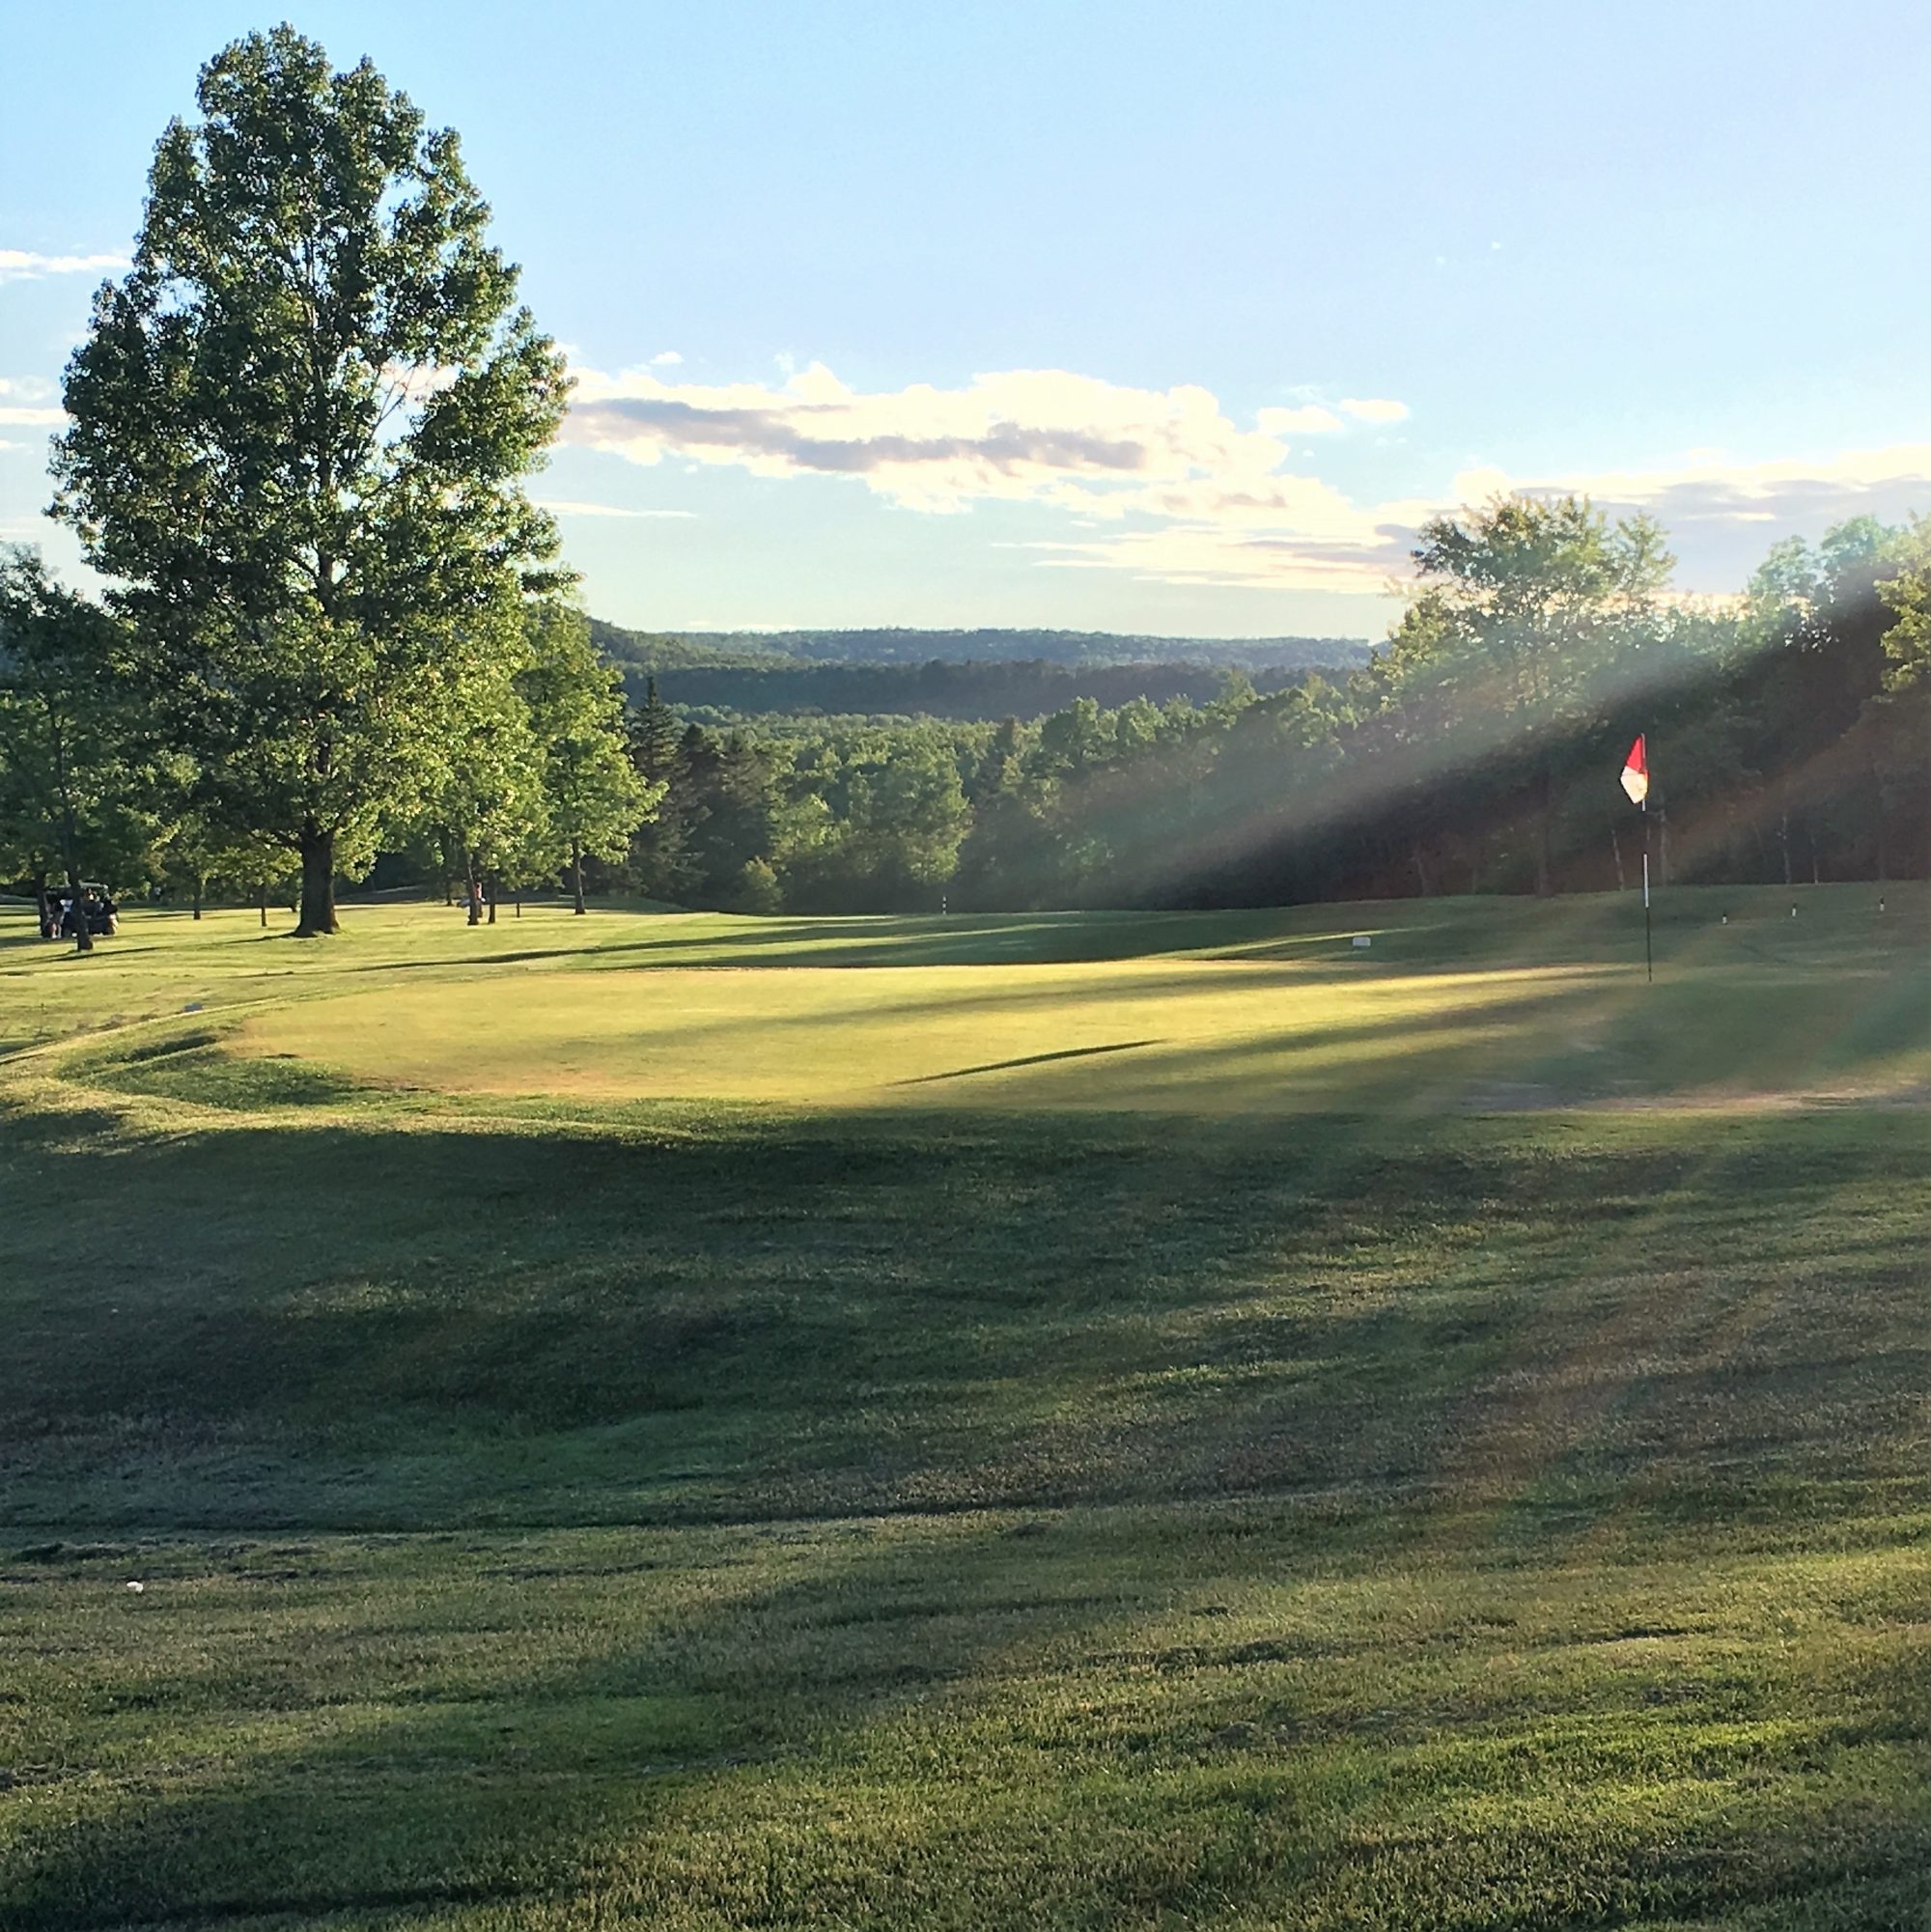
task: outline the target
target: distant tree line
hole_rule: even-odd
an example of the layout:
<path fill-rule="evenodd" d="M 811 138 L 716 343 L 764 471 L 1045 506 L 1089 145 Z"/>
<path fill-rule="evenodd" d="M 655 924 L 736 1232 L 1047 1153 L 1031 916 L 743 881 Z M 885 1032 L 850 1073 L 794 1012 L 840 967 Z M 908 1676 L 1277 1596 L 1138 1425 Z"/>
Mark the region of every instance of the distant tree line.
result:
<path fill-rule="evenodd" d="M 1206 638 L 1027 628 L 931 629 L 892 628 L 808 630 L 752 632 L 689 631 L 671 633 L 636 631 L 599 621 L 595 640 L 618 663 L 658 673 L 673 666 L 714 664 L 773 666 L 789 662 L 908 666 L 1041 662 L 1076 668 L 1161 663 L 1267 671 L 1355 665 L 1368 655 L 1365 641 L 1350 638 L 1293 636 Z"/>
<path fill-rule="evenodd" d="M 1215 701 L 1233 671 L 1185 661 L 1062 666 L 1043 659 L 888 664 L 823 663 L 778 660 L 768 664 L 639 666 L 617 660 L 630 694 L 639 701 L 654 677 L 665 700 L 686 711 L 758 715 L 921 715 L 961 721 L 1040 717 L 1084 697 L 1110 709 L 1143 697 L 1159 705 L 1179 698 L 1200 706 Z M 1263 666 L 1240 673 L 1262 694 L 1291 688 L 1311 674 L 1308 669 Z"/>

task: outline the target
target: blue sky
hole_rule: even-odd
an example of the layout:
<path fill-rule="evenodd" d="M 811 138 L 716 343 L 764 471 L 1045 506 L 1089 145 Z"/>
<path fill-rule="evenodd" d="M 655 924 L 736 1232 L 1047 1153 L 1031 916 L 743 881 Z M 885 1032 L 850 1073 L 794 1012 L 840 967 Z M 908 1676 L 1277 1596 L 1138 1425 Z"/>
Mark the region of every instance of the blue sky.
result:
<path fill-rule="evenodd" d="M 1931 90 L 1931 17 L 1912 5 L 1331 6 L 1067 4 L 526 6 L 308 5 L 292 17 L 344 67 L 365 53 L 432 118 L 456 128 L 532 306 L 581 378 L 566 437 L 534 492 L 555 505 L 591 609 L 644 628 L 1026 624 L 1220 635 L 1382 630 L 1407 531 L 1427 512 L 1507 486 L 1576 486 L 1665 518 L 1690 590 L 1733 589 L 1772 541 L 1859 513 L 1931 512 L 1931 224 L 1918 130 Z M 72 541 L 39 521 L 60 373 L 107 263 L 128 249 L 155 140 L 213 51 L 278 15 L 208 0 L 116 6 L 72 3 L 10 18 L 0 123 L 0 539 L 37 541 L 66 568 Z"/>

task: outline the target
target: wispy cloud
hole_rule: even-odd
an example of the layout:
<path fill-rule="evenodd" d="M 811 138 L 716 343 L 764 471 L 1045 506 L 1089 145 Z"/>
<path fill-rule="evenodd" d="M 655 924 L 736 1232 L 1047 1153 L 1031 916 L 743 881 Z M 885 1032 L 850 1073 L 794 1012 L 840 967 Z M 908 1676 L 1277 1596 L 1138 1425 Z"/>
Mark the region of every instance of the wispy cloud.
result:
<path fill-rule="evenodd" d="M 1267 407 L 1260 410 L 1256 418 L 1259 429 L 1270 435 L 1309 434 L 1326 434 L 1341 432 L 1345 427 L 1341 419 L 1327 408 L 1316 404 L 1291 407 Z"/>
<path fill-rule="evenodd" d="M 1393 424 L 1407 419 L 1411 412 L 1407 405 L 1395 400 L 1370 398 L 1366 399 L 1342 399 L 1338 406 L 1342 411 L 1359 421 L 1381 425 Z"/>
<path fill-rule="evenodd" d="M 663 350 L 649 359 L 652 367 L 680 366 L 684 359 L 681 353 L 674 350 Z"/>
<path fill-rule="evenodd" d="M 101 273 L 129 266 L 129 258 L 120 254 L 52 255 L 0 247 L 0 286 L 12 281 L 39 279 L 48 276 L 80 273 Z"/>
<path fill-rule="evenodd" d="M 900 507 L 944 515 L 984 503 L 1031 503 L 1065 513 L 1082 535 L 1038 547 L 1038 561 L 1068 567 L 1122 568 L 1177 581 L 1241 582 L 1377 591 L 1403 554 L 1385 512 L 1357 505 L 1321 478 L 1293 472 L 1286 435 L 1341 433 L 1344 419 L 1318 404 L 1260 411 L 1250 429 L 1233 419 L 1209 390 L 1189 383 L 1154 391 L 1058 369 L 984 374 L 955 388 L 917 383 L 883 393 L 855 390 L 817 362 L 773 383 L 677 383 L 645 369 L 613 376 L 582 371 L 564 439 L 652 464 L 670 457 L 771 477 L 848 477 Z M 1347 405 L 1391 421 L 1404 405 Z"/>
<path fill-rule="evenodd" d="M 657 518 L 686 519 L 694 518 L 697 513 L 682 509 L 637 509 L 570 499 L 531 498 L 537 507 L 560 517 L 631 518 L 650 519 Z"/>
<path fill-rule="evenodd" d="M 1408 574 L 1415 531 L 1428 518 L 1510 492 L 1585 495 L 1611 517 L 1645 511 L 1660 519 L 1679 559 L 1678 596 L 1691 599 L 1728 595 L 1741 588 L 1774 541 L 1792 534 L 1814 538 L 1831 525 L 1865 514 L 1894 524 L 1931 511 L 1931 444 L 1912 444 L 1747 463 L 1705 451 L 1657 468 L 1552 474 L 1479 467 L 1465 469 L 1426 495 L 1387 501 L 1321 522 L 1320 504 L 1202 491 L 1197 512 L 1157 525 L 1029 546 L 1048 566 L 1127 569 L 1147 579 L 1192 584 L 1363 592 Z"/>
<path fill-rule="evenodd" d="M 870 395 L 851 389 L 822 364 L 813 364 L 774 387 L 759 383 L 714 385 L 670 382 L 646 371 L 616 378 L 582 373 L 565 436 L 651 463 L 671 453 L 703 462 L 742 466 L 766 475 L 820 474 L 857 477 L 880 493 L 924 510 L 954 510 L 979 499 L 1049 496 L 1068 484 L 1179 478 L 1232 456 L 1240 435 L 1205 390 L 1142 391 L 1058 371 L 1025 371 L 980 377 L 963 388 L 946 390 L 924 384 Z M 1271 441 L 1248 458 L 1265 463 L 1283 454 Z"/>
<path fill-rule="evenodd" d="M 1691 451 L 1675 464 L 1643 469 L 1590 472 L 1546 479 L 1513 478 L 1499 468 L 1471 469 L 1455 478 L 1457 490 L 1473 498 L 1508 488 L 1584 491 L 1601 504 L 1650 510 L 1674 525 L 1717 520 L 1758 524 L 1871 513 L 1895 518 L 1931 501 L 1931 442 L 1839 452 L 1829 456 L 1742 462 L 1715 451 Z"/>
<path fill-rule="evenodd" d="M 57 428 L 67 421 L 65 410 L 54 406 L 27 406 L 0 404 L 0 426 L 24 428 L 33 427 Z"/>
<path fill-rule="evenodd" d="M 1661 520 L 1682 559 L 1681 581 L 1691 591 L 1723 592 L 1740 586 L 1773 541 L 1793 533 L 1814 536 L 1833 524 L 1865 514 L 1895 523 L 1931 512 L 1931 442 L 1748 462 L 1712 451 L 1692 451 L 1674 463 L 1650 468 L 1547 475 L 1510 473 L 1497 466 L 1466 470 L 1455 476 L 1448 494 L 1456 502 L 1477 502 L 1504 490 L 1583 493 L 1610 514 L 1646 512 Z"/>

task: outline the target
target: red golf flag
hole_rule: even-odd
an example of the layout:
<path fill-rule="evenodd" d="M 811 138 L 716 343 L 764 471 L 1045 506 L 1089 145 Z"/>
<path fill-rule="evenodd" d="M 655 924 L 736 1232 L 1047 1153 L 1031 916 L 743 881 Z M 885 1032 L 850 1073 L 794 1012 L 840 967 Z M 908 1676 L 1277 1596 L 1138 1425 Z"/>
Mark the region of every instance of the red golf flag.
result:
<path fill-rule="evenodd" d="M 1620 777 L 1621 786 L 1633 803 L 1642 804 L 1646 798 L 1649 786 L 1644 737 L 1639 735 L 1628 754 Z"/>

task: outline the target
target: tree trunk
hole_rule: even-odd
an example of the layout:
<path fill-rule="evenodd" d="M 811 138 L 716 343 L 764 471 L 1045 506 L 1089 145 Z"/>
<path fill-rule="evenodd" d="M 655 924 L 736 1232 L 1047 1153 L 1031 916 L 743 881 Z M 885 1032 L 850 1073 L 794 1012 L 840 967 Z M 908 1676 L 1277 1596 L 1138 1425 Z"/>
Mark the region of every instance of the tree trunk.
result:
<path fill-rule="evenodd" d="M 1552 854 L 1553 782 L 1549 767 L 1546 763 L 1541 770 L 1538 781 L 1535 816 L 1535 894 L 1539 899 L 1553 896 Z"/>
<path fill-rule="evenodd" d="M 294 935 L 298 938 L 311 938 L 335 934 L 339 929 L 334 897 L 334 831 L 317 826 L 312 820 L 303 825 L 300 845 L 301 880 L 298 920 Z"/>
<path fill-rule="evenodd" d="M 585 900 L 582 868 L 582 856 L 579 843 L 574 839 L 571 846 L 572 867 L 574 889 L 574 913 L 584 914 L 587 910 Z"/>
<path fill-rule="evenodd" d="M 76 934 L 76 951 L 85 953 L 94 950 L 88 918 L 81 899 L 76 816 L 69 780 L 65 738 L 56 725 L 52 734 L 54 775 L 61 805 L 61 826 L 64 868 L 69 881 Z"/>
<path fill-rule="evenodd" d="M 88 953 L 95 949 L 88 908 L 83 899 L 78 867 L 70 860 L 68 869 L 71 912 L 75 928 L 75 951 L 82 953 Z"/>
<path fill-rule="evenodd" d="M 51 908 L 49 904 L 46 875 L 43 871 L 33 874 L 34 882 L 34 894 L 39 925 L 43 936 L 51 930 Z M 52 937 L 59 937 L 56 929 Z"/>
<path fill-rule="evenodd" d="M 472 927 L 482 924 L 482 890 L 480 878 L 476 869 L 473 852 L 465 852 L 464 860 L 467 911 L 466 923 Z"/>
<path fill-rule="evenodd" d="M 1884 781 L 1885 732 L 1875 718 L 1866 715 L 1861 743 L 1864 754 L 1864 780 L 1868 790 L 1870 822 L 1872 828 L 1872 865 L 1874 878 L 1881 883 L 1887 879 L 1889 864 L 1886 788 Z"/>
<path fill-rule="evenodd" d="M 1786 800 L 1780 804 L 1779 829 L 1782 868 L 1782 884 L 1788 888 L 1793 882 L 1790 853 L 1789 821 L 1788 805 Z"/>
<path fill-rule="evenodd" d="M 260 883 L 258 900 L 259 911 L 259 925 L 266 930 L 267 922 L 268 883 L 265 881 Z"/>
<path fill-rule="evenodd" d="M 196 921 L 200 921 L 203 913 L 203 903 L 205 882 L 203 879 L 198 873 L 193 880 L 192 900 L 192 918 Z"/>
<path fill-rule="evenodd" d="M 1433 887 L 1421 844 L 1417 841 L 1412 846 L 1412 859 L 1418 882 L 1420 896 L 1425 898 L 1433 896 Z"/>
<path fill-rule="evenodd" d="M 493 874 L 487 879 L 488 917 L 488 924 L 492 926 L 496 923 L 497 913 L 497 883 Z"/>
<path fill-rule="evenodd" d="M 1611 831 L 1612 852 L 1617 889 L 1619 892 L 1626 889 L 1626 878 L 1618 832 L 1612 825 Z"/>

